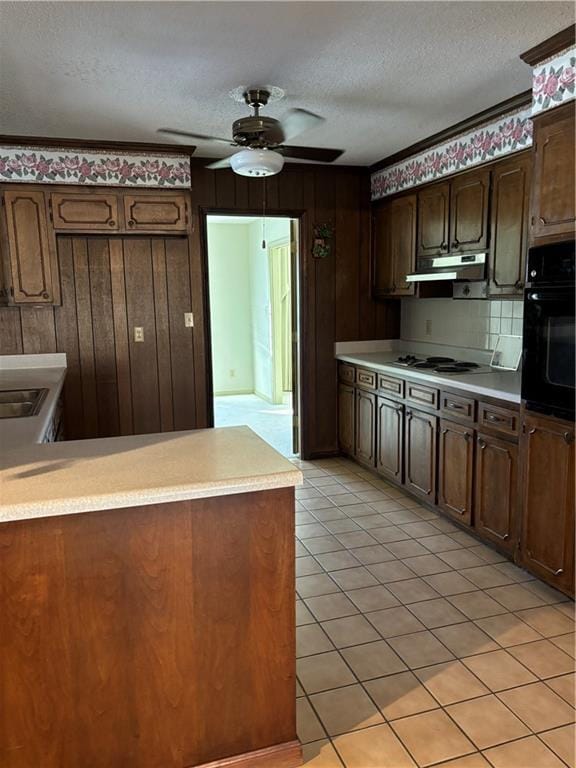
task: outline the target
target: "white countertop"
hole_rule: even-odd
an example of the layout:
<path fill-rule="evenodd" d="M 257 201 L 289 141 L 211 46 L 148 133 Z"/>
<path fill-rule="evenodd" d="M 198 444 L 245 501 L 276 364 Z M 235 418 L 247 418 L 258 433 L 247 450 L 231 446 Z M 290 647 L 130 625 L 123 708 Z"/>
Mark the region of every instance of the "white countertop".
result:
<path fill-rule="evenodd" d="M 37 415 L 19 418 L 0 419 L 0 453 L 17 448 L 34 444 L 42 441 L 48 427 L 63 386 L 66 373 L 66 359 L 64 354 L 53 355 L 26 355 L 0 356 L 0 390 L 37 389 L 45 389 L 49 390 Z"/>
<path fill-rule="evenodd" d="M 303 474 L 246 426 L 190 431 L 74 441 L 35 445 L 3 452 L 0 462 L 0 523 L 18 520 L 209 497 L 300 485 Z"/>
<path fill-rule="evenodd" d="M 492 370 L 484 373 L 473 373 L 453 375 L 444 375 L 428 371 L 423 371 L 412 368 L 395 366 L 390 363 L 407 353 L 400 351 L 382 351 L 367 353 L 352 353 L 336 354 L 337 359 L 357 365 L 367 367 L 401 377 L 407 377 L 441 387 L 464 390 L 476 395 L 489 397 L 517 404 L 521 403 L 521 376 L 520 372 Z"/>

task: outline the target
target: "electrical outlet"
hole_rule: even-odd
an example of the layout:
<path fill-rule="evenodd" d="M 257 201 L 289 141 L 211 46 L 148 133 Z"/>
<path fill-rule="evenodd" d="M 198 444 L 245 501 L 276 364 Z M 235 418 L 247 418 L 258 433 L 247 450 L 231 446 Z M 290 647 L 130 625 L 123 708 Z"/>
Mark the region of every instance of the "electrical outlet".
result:
<path fill-rule="evenodd" d="M 427 319 L 425 322 L 425 335 L 427 336 L 431 336 L 432 334 L 432 323 L 431 319 Z"/>
<path fill-rule="evenodd" d="M 230 369 L 229 372 L 229 377 L 231 378 L 235 378 L 235 369 Z"/>

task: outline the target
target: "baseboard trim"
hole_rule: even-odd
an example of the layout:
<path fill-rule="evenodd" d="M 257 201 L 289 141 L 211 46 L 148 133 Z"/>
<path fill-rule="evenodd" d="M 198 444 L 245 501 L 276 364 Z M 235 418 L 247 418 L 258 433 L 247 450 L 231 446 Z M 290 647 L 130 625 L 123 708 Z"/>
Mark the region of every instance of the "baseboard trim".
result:
<path fill-rule="evenodd" d="M 322 459 L 331 458 L 344 457 L 344 455 L 337 449 L 333 450 L 327 451 L 313 451 L 308 453 L 305 457 L 301 455 L 302 460 L 318 460 Z"/>
<path fill-rule="evenodd" d="M 296 740 L 254 751 L 220 759 L 207 763 L 197 764 L 188 768 L 299 768 L 304 763 L 300 741 Z"/>
<path fill-rule="evenodd" d="M 214 392 L 214 397 L 221 397 L 239 395 L 246 395 L 255 394 L 254 388 L 250 389 L 229 390 L 217 391 Z"/>

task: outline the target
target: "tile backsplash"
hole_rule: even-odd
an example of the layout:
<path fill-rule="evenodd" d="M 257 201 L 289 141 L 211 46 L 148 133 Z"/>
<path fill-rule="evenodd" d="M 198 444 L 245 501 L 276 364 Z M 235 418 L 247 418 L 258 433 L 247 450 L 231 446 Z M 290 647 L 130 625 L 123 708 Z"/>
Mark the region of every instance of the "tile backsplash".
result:
<path fill-rule="evenodd" d="M 401 320 L 401 338 L 406 340 L 428 342 L 487 350 L 494 349 L 498 335 L 502 334 L 522 336 L 523 304 L 522 300 L 463 300 L 441 299 L 403 299 L 402 303 Z"/>

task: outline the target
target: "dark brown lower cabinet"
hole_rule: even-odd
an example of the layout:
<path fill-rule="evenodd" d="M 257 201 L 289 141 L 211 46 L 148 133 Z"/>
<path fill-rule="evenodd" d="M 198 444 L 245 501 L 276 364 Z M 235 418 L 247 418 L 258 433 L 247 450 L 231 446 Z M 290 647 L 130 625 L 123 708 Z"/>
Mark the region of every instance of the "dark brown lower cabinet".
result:
<path fill-rule="evenodd" d="M 523 564 L 551 584 L 566 592 L 574 594 L 574 462 L 575 458 L 574 437 L 574 424 L 526 413 L 523 419 L 521 441 L 523 468 L 523 515 L 521 537 L 521 555 Z"/>
<path fill-rule="evenodd" d="M 340 383 L 339 386 L 338 411 L 338 424 L 339 444 L 341 452 L 352 457 L 354 456 L 355 441 L 354 437 L 355 409 L 355 391 L 353 387 Z"/>
<path fill-rule="evenodd" d="M 474 527 L 481 536 L 491 541 L 510 554 L 514 551 L 517 542 L 518 474 L 518 448 L 516 444 L 487 434 L 478 434 L 476 442 L 476 476 Z"/>
<path fill-rule="evenodd" d="M 403 446 L 404 433 L 403 426 L 404 415 L 403 417 L 404 406 L 400 403 L 381 397 L 377 397 L 376 405 L 377 415 L 376 444 L 376 471 L 380 474 L 397 482 L 402 482 Z"/>
<path fill-rule="evenodd" d="M 442 419 L 440 423 L 439 445 L 438 500 L 438 506 L 444 511 L 461 522 L 471 525 L 472 521 L 474 454 L 474 434 L 472 429 L 454 422 Z"/>
<path fill-rule="evenodd" d="M 410 408 L 406 409 L 405 425 L 405 446 L 404 450 L 405 458 L 405 487 L 411 492 L 434 504 L 436 500 L 437 438 L 437 417 L 420 410 Z"/>
<path fill-rule="evenodd" d="M 356 393 L 355 424 L 355 457 L 357 461 L 370 467 L 375 467 L 375 446 L 376 406 L 376 395 L 371 393 L 357 388 Z"/>

